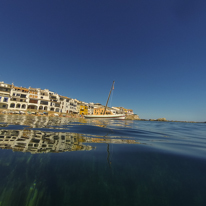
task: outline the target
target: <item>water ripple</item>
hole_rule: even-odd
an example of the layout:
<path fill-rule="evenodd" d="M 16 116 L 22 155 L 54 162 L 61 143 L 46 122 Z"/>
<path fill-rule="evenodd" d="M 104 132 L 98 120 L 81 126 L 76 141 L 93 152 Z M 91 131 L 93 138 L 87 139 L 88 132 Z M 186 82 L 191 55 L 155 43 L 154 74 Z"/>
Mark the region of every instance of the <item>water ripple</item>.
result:
<path fill-rule="evenodd" d="M 7 131 L 31 131 L 50 134 L 55 134 L 55 133 L 68 135 L 75 134 L 82 138 L 86 138 L 85 142 L 101 142 L 120 143 L 120 139 L 121 143 L 138 144 L 145 144 L 154 148 L 176 153 L 182 153 L 196 156 L 199 155 L 206 155 L 206 129 L 205 124 L 178 123 L 172 122 L 152 122 L 130 121 L 106 120 L 89 120 L 79 119 L 57 118 L 40 117 L 4 115 L 0 117 L 0 131 L 5 133 Z"/>

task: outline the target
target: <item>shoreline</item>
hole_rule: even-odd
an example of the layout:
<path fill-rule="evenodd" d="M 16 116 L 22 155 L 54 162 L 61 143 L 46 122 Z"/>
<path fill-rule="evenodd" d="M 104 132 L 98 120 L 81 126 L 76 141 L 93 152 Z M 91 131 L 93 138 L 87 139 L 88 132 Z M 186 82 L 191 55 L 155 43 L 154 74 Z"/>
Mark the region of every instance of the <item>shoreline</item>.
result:
<path fill-rule="evenodd" d="M 13 115 L 30 116 L 34 116 L 51 117 L 59 117 L 76 118 L 83 118 L 83 116 L 78 114 L 72 114 L 62 113 L 54 112 L 48 111 L 50 112 L 40 111 L 17 111 L 5 110 L 5 109 L 2 111 L 0 111 L 0 115 Z"/>
<path fill-rule="evenodd" d="M 28 116 L 32 116 L 49 117 L 57 117 L 74 118 L 78 118 L 85 119 L 84 116 L 84 115 L 77 114 L 73 114 L 63 113 L 54 112 L 48 111 L 50 112 L 40 111 L 25 111 L 24 110 L 22 114 L 21 112 L 23 111 L 16 111 L 7 110 L 3 109 L 5 110 L 0 110 L 0 115 L 15 115 Z M 140 121 L 165 122 L 172 122 L 189 123 L 206 123 L 206 122 L 200 122 L 190 121 L 186 121 L 168 120 L 164 119 L 166 118 L 152 119 L 140 119 L 138 115 L 134 114 L 135 115 L 126 115 L 125 121 L 126 120 L 133 120 Z"/>
<path fill-rule="evenodd" d="M 206 122 L 201 122 L 189 121 L 185 121 L 171 120 L 160 120 L 156 119 L 158 120 L 155 120 L 151 119 L 153 120 L 149 119 L 150 120 L 146 119 L 139 119 L 139 121 L 144 121 L 157 122 L 174 122 L 187 123 L 206 123 Z"/>

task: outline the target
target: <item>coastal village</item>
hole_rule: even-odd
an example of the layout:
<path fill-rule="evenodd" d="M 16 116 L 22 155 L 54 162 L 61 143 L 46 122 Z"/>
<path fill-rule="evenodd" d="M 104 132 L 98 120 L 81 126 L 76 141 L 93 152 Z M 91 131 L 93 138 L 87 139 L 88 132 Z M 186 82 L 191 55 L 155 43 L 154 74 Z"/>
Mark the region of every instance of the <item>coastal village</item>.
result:
<path fill-rule="evenodd" d="M 47 89 L 33 88 L 30 87 L 28 88 L 16 86 L 13 84 L 7 84 L 2 81 L 0 84 L 0 113 L 21 114 L 29 114 L 42 115 L 55 116 L 82 117 L 85 115 L 99 115 L 103 114 L 103 111 L 105 106 L 99 103 L 95 103 L 91 102 L 89 103 L 85 102 L 75 99 L 60 95 Z M 138 115 L 134 115 L 133 110 L 131 109 L 127 109 L 123 107 L 107 107 L 106 114 L 125 114 L 128 119 L 139 119 Z"/>

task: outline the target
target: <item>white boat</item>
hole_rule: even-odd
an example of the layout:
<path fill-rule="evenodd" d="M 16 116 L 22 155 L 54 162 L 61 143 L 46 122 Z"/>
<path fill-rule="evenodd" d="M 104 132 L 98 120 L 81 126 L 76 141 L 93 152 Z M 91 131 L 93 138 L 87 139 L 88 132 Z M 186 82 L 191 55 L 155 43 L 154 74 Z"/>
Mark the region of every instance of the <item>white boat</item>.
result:
<path fill-rule="evenodd" d="M 107 114 L 105 115 L 86 115 L 83 117 L 88 118 L 94 118 L 109 119 L 122 119 L 120 120 L 125 119 L 125 114 Z"/>
<path fill-rule="evenodd" d="M 104 113 L 100 115 L 84 115 L 85 118 L 91 118 L 106 119 L 118 119 L 122 120 L 125 119 L 125 114 L 106 114 L 106 110 L 107 106 L 111 93 L 111 92 L 114 87 L 114 80 L 108 97 L 106 105 L 104 111 Z"/>

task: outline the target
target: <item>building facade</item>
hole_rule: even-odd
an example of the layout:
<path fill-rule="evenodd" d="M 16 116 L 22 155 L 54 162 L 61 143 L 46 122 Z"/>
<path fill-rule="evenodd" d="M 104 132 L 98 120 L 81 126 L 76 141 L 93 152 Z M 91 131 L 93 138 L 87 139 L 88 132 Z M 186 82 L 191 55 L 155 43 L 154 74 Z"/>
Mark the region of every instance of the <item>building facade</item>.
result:
<path fill-rule="evenodd" d="M 4 83 L 5 82 L 0 82 L 0 109 L 8 109 L 9 107 L 10 100 L 10 96 L 12 85 Z"/>
<path fill-rule="evenodd" d="M 67 113 L 71 114 L 90 115 L 100 115 L 104 113 L 104 108 L 105 108 L 102 104 L 98 103 L 88 103 L 84 102 L 64 96 L 58 94 L 47 89 L 33 88 L 29 87 L 29 88 L 15 86 L 12 84 L 7 84 L 3 82 L 0 82 L 0 109 L 7 109 L 15 111 L 24 111 L 28 110 L 29 111 L 50 112 Z M 109 108 L 108 106 L 106 114 L 116 114 L 123 113 L 128 114 L 133 114 L 133 110 L 122 108 L 124 107 L 115 107 Z"/>
<path fill-rule="evenodd" d="M 94 108 L 93 113 L 95 115 L 103 115 L 104 113 L 105 108 L 103 107 L 96 108 L 98 107 Z M 113 114 L 110 110 L 106 110 L 106 114 Z"/>
<path fill-rule="evenodd" d="M 82 115 L 88 115 L 88 106 L 86 105 L 80 105 L 80 109 L 79 114 Z"/>

